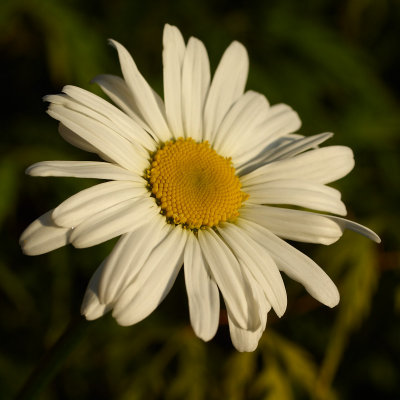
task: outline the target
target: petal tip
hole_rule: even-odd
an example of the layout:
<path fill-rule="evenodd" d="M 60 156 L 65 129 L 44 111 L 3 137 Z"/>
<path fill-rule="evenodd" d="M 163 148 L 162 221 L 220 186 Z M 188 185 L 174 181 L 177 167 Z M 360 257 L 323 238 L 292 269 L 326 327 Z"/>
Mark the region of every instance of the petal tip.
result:
<path fill-rule="evenodd" d="M 376 243 L 379 244 L 381 243 L 381 239 L 376 233 L 372 231 L 371 239 Z"/>
<path fill-rule="evenodd" d="M 166 23 L 164 26 L 164 34 L 167 33 L 172 32 L 176 32 L 178 31 L 179 33 L 179 29 L 174 25 L 173 25 Z"/>
<path fill-rule="evenodd" d="M 29 166 L 27 169 L 26 167 L 25 174 L 30 176 L 34 176 L 33 169 L 34 171 L 34 165 Z"/>
<path fill-rule="evenodd" d="M 107 43 L 118 51 L 121 49 L 125 49 L 123 45 L 122 45 L 117 41 L 111 38 L 108 38 L 107 41 Z"/>
<path fill-rule="evenodd" d="M 107 41 L 108 44 L 115 47 L 115 43 L 116 43 L 114 39 L 110 38 L 108 38 Z"/>
<path fill-rule="evenodd" d="M 319 301 L 330 308 L 334 308 L 335 307 L 339 304 L 340 300 L 340 294 L 335 284 L 331 281 L 331 288 L 330 293 L 325 293 L 324 299 L 316 299 Z"/>
<path fill-rule="evenodd" d="M 331 301 L 326 303 L 326 304 L 329 308 L 333 308 L 337 306 L 338 305 L 340 301 L 340 297 L 339 297 L 336 299 Z"/>

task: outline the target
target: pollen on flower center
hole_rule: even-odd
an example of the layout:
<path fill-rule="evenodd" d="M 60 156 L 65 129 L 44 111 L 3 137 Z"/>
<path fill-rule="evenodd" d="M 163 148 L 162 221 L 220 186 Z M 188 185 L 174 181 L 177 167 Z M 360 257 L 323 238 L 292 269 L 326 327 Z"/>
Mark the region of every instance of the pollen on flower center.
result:
<path fill-rule="evenodd" d="M 177 140 L 168 142 L 153 155 L 151 166 L 146 172 L 146 178 L 149 183 L 149 189 L 169 222 L 184 225 L 191 229 L 198 229 L 205 226 L 212 227 L 222 222 L 234 220 L 239 214 L 239 208 L 248 195 L 241 191 L 241 184 L 239 179 L 235 174 L 230 158 L 224 158 L 211 148 L 208 142 L 197 143 L 191 138 L 186 139 L 181 138 Z"/>

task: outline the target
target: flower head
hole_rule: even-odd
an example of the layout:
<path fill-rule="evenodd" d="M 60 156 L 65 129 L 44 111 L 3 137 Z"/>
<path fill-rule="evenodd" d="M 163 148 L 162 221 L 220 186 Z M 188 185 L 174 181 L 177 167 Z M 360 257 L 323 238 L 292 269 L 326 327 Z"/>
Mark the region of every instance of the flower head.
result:
<path fill-rule="evenodd" d="M 191 323 L 196 334 L 204 340 L 211 340 L 219 325 L 220 291 L 225 303 L 233 345 L 240 351 L 254 351 L 266 325 L 267 314 L 272 307 L 279 317 L 285 312 L 287 299 L 280 271 L 301 282 L 310 294 L 330 308 L 339 302 L 337 287 L 317 264 L 282 239 L 329 244 L 339 239 L 346 227 L 379 242 L 379 238 L 369 228 L 330 214 L 345 215 L 346 209 L 340 198 L 340 192 L 326 185 L 346 175 L 354 166 L 352 150 L 342 146 L 318 147 L 333 135 L 329 133 L 306 137 L 293 133 L 301 127 L 298 115 L 285 104 L 271 106 L 262 94 L 245 90 L 248 70 L 248 58 L 245 47 L 234 41 L 224 53 L 212 80 L 207 53 L 202 42 L 191 37 L 186 45 L 177 27 L 166 25 L 163 39 L 164 101 L 154 92 L 140 73 L 127 50 L 119 43 L 111 41 L 118 53 L 123 76 L 101 75 L 94 79 L 116 106 L 85 90 L 72 86 L 64 86 L 62 94 L 44 97 L 50 104 L 48 113 L 58 121 L 61 136 L 76 147 L 98 154 L 104 161 L 45 161 L 33 165 L 26 171 L 33 176 L 68 176 L 106 180 L 71 197 L 32 223 L 21 236 L 21 246 L 27 255 L 42 254 L 70 243 L 77 248 L 92 246 L 121 235 L 114 249 L 93 275 L 83 301 L 82 312 L 90 321 L 110 311 L 120 325 L 131 325 L 147 317 L 167 295 L 183 264 L 189 305 Z"/>

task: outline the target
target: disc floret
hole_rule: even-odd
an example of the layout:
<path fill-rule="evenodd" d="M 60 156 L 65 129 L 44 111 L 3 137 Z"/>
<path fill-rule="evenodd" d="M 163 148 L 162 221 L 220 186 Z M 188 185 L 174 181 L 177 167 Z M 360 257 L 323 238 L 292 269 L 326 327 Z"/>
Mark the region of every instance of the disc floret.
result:
<path fill-rule="evenodd" d="M 161 209 L 161 213 L 166 216 L 168 223 L 181 224 L 192 230 L 207 227 L 213 227 L 222 222 L 235 220 L 239 214 L 239 210 L 244 200 L 248 198 L 247 194 L 241 191 L 241 182 L 236 174 L 230 158 L 225 158 L 212 149 L 208 141 L 197 143 L 191 138 L 167 141 L 151 158 L 150 165 L 145 174 L 152 195 Z"/>

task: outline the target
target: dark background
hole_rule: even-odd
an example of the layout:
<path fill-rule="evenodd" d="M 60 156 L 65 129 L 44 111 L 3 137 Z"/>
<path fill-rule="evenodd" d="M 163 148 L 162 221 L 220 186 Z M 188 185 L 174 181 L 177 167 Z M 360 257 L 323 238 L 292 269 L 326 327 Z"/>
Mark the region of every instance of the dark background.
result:
<path fill-rule="evenodd" d="M 326 144 L 344 144 L 353 148 L 356 160 L 356 170 L 335 185 L 342 191 L 350 218 L 371 227 L 381 236 L 384 243 L 377 245 L 353 233 L 348 233 L 332 247 L 297 245 L 327 270 L 339 287 L 342 302 L 332 310 L 317 304 L 298 283 L 287 281 L 289 309 L 281 320 L 270 314 L 267 329 L 256 352 L 248 354 L 237 353 L 231 345 L 227 325 L 221 325 L 215 339 L 206 344 L 196 338 L 191 329 L 182 274 L 163 304 L 145 321 L 128 328 L 119 327 L 110 316 L 88 324 L 75 338 L 65 362 L 52 368 L 53 376 L 39 395 L 40 399 L 351 399 L 359 398 L 400 399 L 400 342 L 399 211 L 400 164 L 399 157 L 400 120 L 399 108 L 400 70 L 400 2 L 396 0 L 214 1 L 154 1 L 2 0 L 0 7 L 0 32 L 2 104 L 1 110 L 0 202 L 1 246 L 0 271 L 0 398 L 14 397 L 42 356 L 64 331 L 70 320 L 79 315 L 80 302 L 91 274 L 109 252 L 115 240 L 91 249 L 78 250 L 68 247 L 37 257 L 23 256 L 18 245 L 19 235 L 30 222 L 75 192 L 91 185 L 92 181 L 64 178 L 32 178 L 24 175 L 25 168 L 34 162 L 53 159 L 88 160 L 94 158 L 65 143 L 57 133 L 57 123 L 46 115 L 42 95 L 60 92 L 64 84 L 74 84 L 101 94 L 89 80 L 99 73 L 120 74 L 117 56 L 106 40 L 111 37 L 123 43 L 132 54 L 144 76 L 158 92 L 162 93 L 161 45 L 163 25 L 167 22 L 179 26 L 186 40 L 192 35 L 204 40 L 214 70 L 222 53 L 232 40 L 239 40 L 247 47 L 251 61 L 248 88 L 265 94 L 272 103 L 285 102 L 298 111 L 303 122 L 300 133 L 309 135 L 332 130 L 336 135 Z"/>

